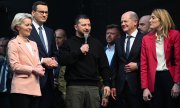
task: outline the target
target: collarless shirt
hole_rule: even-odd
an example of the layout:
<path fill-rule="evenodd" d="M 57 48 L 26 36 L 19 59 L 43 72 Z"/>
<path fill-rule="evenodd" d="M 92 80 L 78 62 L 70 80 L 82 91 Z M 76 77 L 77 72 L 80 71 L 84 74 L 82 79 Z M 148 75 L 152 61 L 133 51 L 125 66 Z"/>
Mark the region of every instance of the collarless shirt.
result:
<path fill-rule="evenodd" d="M 161 37 L 159 41 L 158 39 L 156 42 L 156 50 L 157 60 L 158 62 L 156 70 L 159 71 L 168 70 L 167 65 L 166 67 L 166 62 L 164 50 L 164 38 Z"/>

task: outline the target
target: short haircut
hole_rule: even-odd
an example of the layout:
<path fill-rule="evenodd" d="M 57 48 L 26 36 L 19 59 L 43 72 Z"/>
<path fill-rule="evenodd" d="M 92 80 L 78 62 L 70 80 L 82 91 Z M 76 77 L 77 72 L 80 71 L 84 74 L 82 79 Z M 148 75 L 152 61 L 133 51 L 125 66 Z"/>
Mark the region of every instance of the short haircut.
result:
<path fill-rule="evenodd" d="M 118 25 L 114 24 L 110 24 L 106 26 L 106 29 L 110 29 L 115 28 L 119 31 L 120 31 L 120 27 Z"/>
<path fill-rule="evenodd" d="M 11 24 L 11 29 L 16 32 L 18 32 L 16 28 L 16 26 L 20 25 L 21 23 L 22 25 L 22 21 L 27 18 L 32 20 L 33 19 L 31 14 L 25 13 L 17 13 L 14 18 Z"/>
<path fill-rule="evenodd" d="M 75 20 L 75 24 L 78 24 L 80 19 L 90 19 L 87 15 L 83 14 L 81 14 L 77 16 Z"/>
<path fill-rule="evenodd" d="M 36 11 L 37 10 L 37 6 L 40 5 L 46 5 L 47 7 L 47 3 L 42 1 L 37 1 L 33 3 L 32 7 L 32 11 Z"/>
<path fill-rule="evenodd" d="M 132 11 L 128 11 L 130 12 L 130 18 L 133 20 L 137 20 L 138 22 L 139 18 L 136 12 Z"/>

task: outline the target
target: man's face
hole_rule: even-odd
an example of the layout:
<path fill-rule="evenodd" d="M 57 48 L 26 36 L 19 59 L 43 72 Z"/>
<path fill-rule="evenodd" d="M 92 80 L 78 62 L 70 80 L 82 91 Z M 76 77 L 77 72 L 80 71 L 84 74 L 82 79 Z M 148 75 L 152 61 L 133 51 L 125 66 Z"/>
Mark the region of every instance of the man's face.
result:
<path fill-rule="evenodd" d="M 66 35 L 64 31 L 56 31 L 55 33 L 56 39 L 56 43 L 57 47 L 59 47 L 63 44 L 66 39 L 66 36 L 64 35 Z"/>
<path fill-rule="evenodd" d="M 6 52 L 6 48 L 8 43 L 8 40 L 1 40 L 0 43 L 0 55 L 1 55 L 5 56 Z"/>
<path fill-rule="evenodd" d="M 83 34 L 89 34 L 91 30 L 91 24 L 89 19 L 80 19 L 78 24 L 75 25 L 75 29 L 78 35 L 82 37 L 83 36 L 85 35 Z"/>
<path fill-rule="evenodd" d="M 48 7 L 45 5 L 37 5 L 37 10 L 36 11 L 32 11 L 32 15 L 34 19 L 37 23 L 41 25 L 47 21 L 48 15 Z"/>
<path fill-rule="evenodd" d="M 122 15 L 121 20 L 121 26 L 123 31 L 129 34 L 131 34 L 136 28 L 137 24 L 137 20 L 134 20 L 130 18 L 130 14 L 128 13 L 126 13 Z"/>
<path fill-rule="evenodd" d="M 106 30 L 106 40 L 108 44 L 113 44 L 115 41 L 119 36 L 119 30 L 118 32 L 117 28 L 110 28 Z"/>
<path fill-rule="evenodd" d="M 149 32 L 149 25 L 150 27 L 149 19 L 148 19 L 144 17 L 143 17 L 139 20 L 139 24 L 138 29 L 141 31 L 139 32 L 145 33 L 145 34 Z"/>

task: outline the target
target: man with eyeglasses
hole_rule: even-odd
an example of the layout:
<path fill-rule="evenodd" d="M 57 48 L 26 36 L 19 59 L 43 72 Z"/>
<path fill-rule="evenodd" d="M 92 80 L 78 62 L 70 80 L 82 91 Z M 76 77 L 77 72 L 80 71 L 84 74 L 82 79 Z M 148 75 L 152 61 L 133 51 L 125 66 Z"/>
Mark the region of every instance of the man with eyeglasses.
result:
<path fill-rule="evenodd" d="M 56 48 L 54 35 L 53 30 L 43 25 L 47 21 L 48 15 L 48 7 L 46 3 L 41 1 L 38 1 L 34 3 L 32 7 L 32 11 L 33 21 L 32 30 L 31 34 L 29 38 L 37 43 L 41 63 L 45 69 L 45 76 L 41 78 L 40 79 L 40 84 L 41 88 L 42 96 L 40 100 L 40 108 L 51 108 L 53 104 L 53 90 L 54 82 L 53 73 L 53 69 L 57 67 L 58 65 L 58 64 L 55 59 L 55 54 L 54 54 L 57 50 Z"/>

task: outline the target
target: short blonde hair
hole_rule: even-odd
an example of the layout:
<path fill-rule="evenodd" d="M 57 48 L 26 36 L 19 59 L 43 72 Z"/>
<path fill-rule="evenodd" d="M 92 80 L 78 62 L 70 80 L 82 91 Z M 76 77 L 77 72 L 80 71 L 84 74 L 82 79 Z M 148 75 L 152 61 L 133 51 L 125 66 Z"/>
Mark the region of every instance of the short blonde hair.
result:
<path fill-rule="evenodd" d="M 168 37 L 168 31 L 171 29 L 175 29 L 175 25 L 173 21 L 171 16 L 170 15 L 167 10 L 163 9 L 154 9 L 152 13 L 153 14 L 158 18 L 159 18 L 160 23 L 161 27 L 161 31 L 163 35 L 163 36 Z"/>
<path fill-rule="evenodd" d="M 18 29 L 17 31 L 16 26 L 21 25 L 23 20 L 27 18 L 32 20 L 33 19 L 31 14 L 25 13 L 17 13 L 12 21 L 11 25 L 11 29 L 16 32 L 18 32 Z"/>

